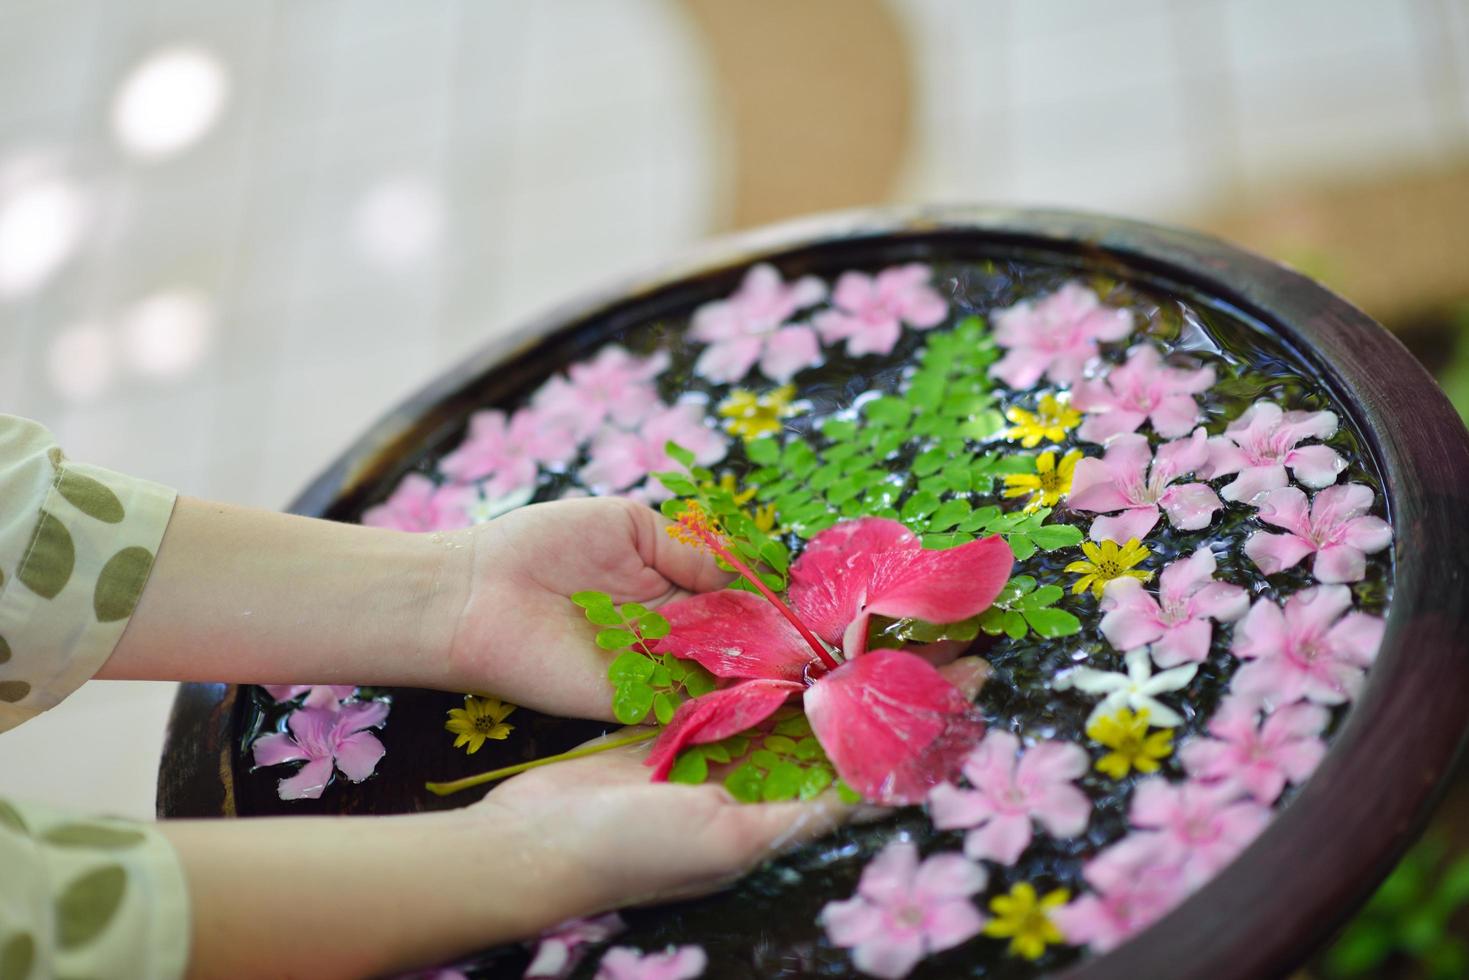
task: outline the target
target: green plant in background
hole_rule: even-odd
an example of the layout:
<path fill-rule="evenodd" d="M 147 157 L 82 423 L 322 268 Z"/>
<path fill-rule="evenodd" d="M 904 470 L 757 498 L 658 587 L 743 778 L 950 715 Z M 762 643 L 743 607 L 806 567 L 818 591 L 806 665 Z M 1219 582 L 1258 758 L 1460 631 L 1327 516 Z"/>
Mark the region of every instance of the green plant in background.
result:
<path fill-rule="evenodd" d="M 1379 976 L 1394 957 L 1405 957 L 1416 966 L 1416 975 L 1446 980 L 1469 975 L 1469 945 L 1451 928 L 1454 915 L 1469 908 L 1469 854 L 1460 854 L 1449 860 L 1443 840 L 1431 836 L 1418 844 L 1390 875 L 1364 909 L 1323 957 L 1322 972 L 1329 977 Z"/>
<path fill-rule="evenodd" d="M 1450 361 L 1440 373 L 1439 382 L 1462 417 L 1469 423 L 1469 301 L 1463 301 L 1451 317 L 1456 342 L 1453 355 Z"/>

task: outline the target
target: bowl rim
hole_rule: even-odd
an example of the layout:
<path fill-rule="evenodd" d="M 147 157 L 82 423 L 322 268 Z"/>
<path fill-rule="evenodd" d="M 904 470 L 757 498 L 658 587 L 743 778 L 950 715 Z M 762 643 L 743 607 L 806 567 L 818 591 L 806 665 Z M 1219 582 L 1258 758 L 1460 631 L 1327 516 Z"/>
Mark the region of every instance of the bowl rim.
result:
<path fill-rule="evenodd" d="M 1264 323 L 1331 386 L 1378 464 L 1393 536 L 1394 583 L 1383 646 L 1363 691 L 1319 768 L 1249 848 L 1164 918 L 1108 954 L 1090 956 L 1061 974 L 1075 980 L 1153 975 L 1162 963 L 1171 977 L 1274 977 L 1298 967 L 1363 902 L 1411 842 L 1443 789 L 1469 729 L 1469 592 L 1465 585 L 1469 543 L 1469 434 L 1437 384 L 1395 337 L 1347 301 L 1281 264 L 1195 231 L 1071 211 L 946 206 L 867 209 L 802 219 L 714 240 L 644 274 L 619 280 L 551 310 L 450 368 L 376 422 L 296 498 L 290 512 L 326 517 L 388 472 L 406 450 L 459 427 L 471 396 L 483 405 L 484 383 L 493 373 L 579 338 L 578 328 L 597 322 L 599 340 L 619 310 L 637 307 L 651 296 L 712 278 L 729 280 L 757 260 L 782 264 L 803 253 L 971 238 L 1179 284 Z M 165 742 L 157 796 L 160 816 L 233 815 L 231 745 L 205 745 L 183 734 L 229 725 L 237 689 L 222 684 L 188 684 L 178 693 Z M 1437 543 L 1432 553 L 1404 548 L 1404 541 Z"/>

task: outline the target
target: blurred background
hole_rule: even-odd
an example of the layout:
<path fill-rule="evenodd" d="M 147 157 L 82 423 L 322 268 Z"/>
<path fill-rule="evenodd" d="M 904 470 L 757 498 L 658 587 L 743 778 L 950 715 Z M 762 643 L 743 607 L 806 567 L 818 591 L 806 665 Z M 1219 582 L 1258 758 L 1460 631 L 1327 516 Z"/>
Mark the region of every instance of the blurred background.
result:
<path fill-rule="evenodd" d="M 379 414 L 462 356 L 541 309 L 719 233 L 827 209 L 895 202 L 981 202 L 1097 210 L 1209 230 L 1305 269 L 1396 330 L 1469 406 L 1469 3 L 1464 0 L 673 0 L 255 0 L 249 4 L 182 0 L 0 0 L 0 409 L 45 421 L 72 456 L 167 483 L 190 495 L 278 508 Z M 0 786 L 17 796 L 149 816 L 170 684 L 90 684 L 56 711 L 0 739 Z"/>

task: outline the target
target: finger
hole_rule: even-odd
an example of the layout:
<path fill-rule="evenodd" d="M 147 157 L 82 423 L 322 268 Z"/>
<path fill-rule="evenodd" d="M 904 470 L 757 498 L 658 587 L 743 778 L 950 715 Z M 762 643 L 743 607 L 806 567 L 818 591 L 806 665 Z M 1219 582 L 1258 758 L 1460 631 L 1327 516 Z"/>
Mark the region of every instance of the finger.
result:
<path fill-rule="evenodd" d="M 667 528 L 673 523 L 662 515 L 646 507 L 639 507 L 634 513 L 634 525 L 638 551 L 646 563 L 678 587 L 694 592 L 704 592 L 724 587 L 734 576 L 719 569 L 714 557 L 700 549 L 676 540 L 667 533 Z"/>

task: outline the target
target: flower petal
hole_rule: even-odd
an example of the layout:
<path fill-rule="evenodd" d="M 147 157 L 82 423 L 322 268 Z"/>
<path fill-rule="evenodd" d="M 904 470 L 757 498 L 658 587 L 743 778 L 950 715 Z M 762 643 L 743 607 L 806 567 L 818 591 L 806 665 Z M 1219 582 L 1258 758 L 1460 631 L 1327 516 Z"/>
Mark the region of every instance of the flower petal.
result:
<path fill-rule="evenodd" d="M 942 853 L 931 856 L 920 865 L 913 880 L 914 895 L 922 900 L 964 898 L 983 890 L 987 884 L 987 874 L 983 868 L 955 853 Z"/>
<path fill-rule="evenodd" d="M 1198 530 L 1207 526 L 1211 521 L 1215 512 L 1224 506 L 1213 489 L 1202 483 L 1196 482 L 1169 487 L 1160 498 L 1159 503 L 1168 516 L 1171 526 L 1181 530 Z"/>
<path fill-rule="evenodd" d="M 293 761 L 305 760 L 312 757 L 300 745 L 287 735 L 282 733 L 271 733 L 260 738 L 253 744 L 254 764 L 261 767 L 275 765 Z"/>
<path fill-rule="evenodd" d="M 333 765 L 331 758 L 317 758 L 309 761 L 293 776 L 280 781 L 278 785 L 278 794 L 281 800 L 312 799 L 319 798 L 332 777 Z"/>
<path fill-rule="evenodd" d="M 1310 543 L 1293 534 L 1273 534 L 1262 530 L 1251 535 L 1244 545 L 1245 554 L 1267 575 L 1272 575 L 1295 565 L 1314 550 Z"/>
<path fill-rule="evenodd" d="M 725 689 L 714 691 L 683 703 L 659 736 L 644 763 L 654 769 L 653 781 L 665 780 L 680 751 L 690 745 L 719 741 L 754 726 L 776 711 L 792 694 L 801 690 L 803 684 L 781 680 L 747 680 Z"/>
<path fill-rule="evenodd" d="M 658 610 L 670 622 L 669 634 L 656 642 L 658 651 L 696 661 L 718 677 L 779 679 L 799 682 L 814 653 L 795 629 L 766 599 L 748 592 L 726 589 L 693 595 L 666 605 Z"/>
<path fill-rule="evenodd" d="M 1312 445 L 1295 449 L 1286 454 L 1284 461 L 1299 482 L 1314 489 L 1321 489 L 1334 483 L 1340 474 L 1346 467 L 1346 462 L 1336 451 L 1325 445 Z"/>
<path fill-rule="evenodd" d="M 1098 517 L 1094 521 L 1089 531 L 1089 537 L 1094 541 L 1112 541 L 1122 545 L 1133 539 L 1143 541 L 1156 525 L 1161 515 L 1158 506 L 1143 506 L 1124 510 L 1115 515 Z"/>
<path fill-rule="evenodd" d="M 816 682 L 805 694 L 805 709 L 813 731 L 843 779 L 866 798 L 879 803 L 915 803 L 921 801 L 934 785 L 955 777 L 964 758 L 984 732 L 984 723 L 970 703 L 925 660 L 900 650 L 877 650 L 847 662 Z"/>
<path fill-rule="evenodd" d="M 967 857 L 974 860 L 992 860 L 1001 865 L 1013 865 L 1029 845 L 1033 837 L 1030 816 L 1022 814 L 1000 814 L 968 833 L 965 839 L 964 852 Z"/>

